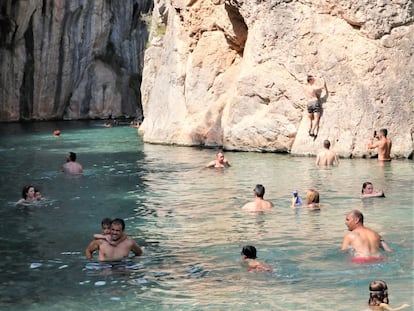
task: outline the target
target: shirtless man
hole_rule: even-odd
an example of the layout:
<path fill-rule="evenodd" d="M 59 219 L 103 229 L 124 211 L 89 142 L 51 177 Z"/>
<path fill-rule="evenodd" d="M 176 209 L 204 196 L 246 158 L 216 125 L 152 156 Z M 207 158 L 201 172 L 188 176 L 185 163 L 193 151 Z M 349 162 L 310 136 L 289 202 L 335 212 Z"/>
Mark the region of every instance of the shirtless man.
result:
<path fill-rule="evenodd" d="M 206 165 L 207 168 L 212 167 L 219 168 L 230 167 L 230 164 L 224 156 L 224 152 L 220 150 L 217 154 L 217 158 Z"/>
<path fill-rule="evenodd" d="M 263 197 L 265 193 L 265 189 L 263 185 L 259 184 L 257 184 L 253 191 L 255 196 L 255 201 L 247 203 L 242 207 L 243 210 L 248 211 L 262 211 L 271 209 L 273 206 L 272 202 L 263 199 Z"/>
<path fill-rule="evenodd" d="M 331 150 L 330 149 L 330 145 L 331 145 L 329 140 L 324 140 L 324 149 L 318 153 L 318 154 L 316 158 L 316 165 L 326 166 L 333 165 L 339 165 L 339 161 L 336 153 Z"/>
<path fill-rule="evenodd" d="M 61 166 L 61 171 L 66 173 L 75 175 L 78 174 L 82 174 L 83 170 L 83 168 L 81 164 L 77 162 L 76 161 L 76 153 L 70 152 L 69 153 L 67 156 L 67 162 Z"/>
<path fill-rule="evenodd" d="M 112 245 L 103 239 L 97 239 L 92 241 L 85 250 L 85 254 L 88 259 L 93 259 L 93 251 L 99 251 L 99 261 L 117 261 L 127 257 L 132 250 L 135 256 L 138 256 L 142 254 L 142 250 L 140 246 L 132 239 L 128 237 L 125 238 L 125 232 L 124 234 L 125 224 L 122 219 L 114 219 L 111 224 L 111 237 Z"/>
<path fill-rule="evenodd" d="M 373 149 L 378 148 L 378 161 L 391 161 L 390 152 L 391 152 L 392 142 L 388 137 L 387 139 L 387 129 L 380 129 L 378 136 L 378 140 L 375 142 L 373 142 L 374 136 L 371 140 L 370 144 L 368 145 L 368 149 Z M 375 136 L 375 132 L 374 135 Z"/>
<path fill-rule="evenodd" d="M 354 259 L 361 259 L 361 261 L 368 260 L 382 259 L 380 252 L 380 248 L 384 249 L 387 252 L 392 252 L 391 248 L 387 244 L 379 234 L 371 229 L 364 227 L 363 222 L 364 218 L 362 213 L 356 209 L 347 214 L 345 223 L 349 231 L 344 237 L 341 250 L 346 253 L 350 249 L 352 249 L 354 253 Z"/>
<path fill-rule="evenodd" d="M 308 114 L 310 121 L 309 136 L 316 136 L 319 129 L 319 122 L 322 110 L 321 94 L 323 89 L 327 92 L 326 82 L 324 80 L 322 84 L 316 84 L 314 76 L 308 75 L 307 78 L 307 82 L 304 87 L 304 93 L 306 98 L 308 102 L 307 106 Z"/>

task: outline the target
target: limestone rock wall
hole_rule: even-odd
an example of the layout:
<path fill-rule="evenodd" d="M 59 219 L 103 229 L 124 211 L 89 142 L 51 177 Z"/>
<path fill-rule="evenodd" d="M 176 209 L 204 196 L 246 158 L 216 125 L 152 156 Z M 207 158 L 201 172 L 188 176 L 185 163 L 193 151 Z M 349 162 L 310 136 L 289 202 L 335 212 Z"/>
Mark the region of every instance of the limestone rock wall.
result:
<path fill-rule="evenodd" d="M 344 157 L 359 157 L 370 156 L 366 146 L 374 129 L 387 128 L 394 143 L 392 153 L 393 157 L 409 157 L 413 154 L 414 94 L 414 45 L 413 4 L 411 0 L 388 1 L 328 0 L 311 1 L 253 0 L 155 0 L 149 48 L 145 52 L 145 63 L 141 88 L 145 120 L 140 129 L 146 142 L 187 145 L 222 146 L 228 150 L 276 152 L 289 152 L 303 155 L 316 153 L 324 139 L 330 139 L 334 150 Z M 302 86 L 308 73 L 326 79 L 328 90 L 318 136 L 315 140 L 307 135 L 309 124 Z"/>
<path fill-rule="evenodd" d="M 53 0 L 48 1 L 38 0 L 2 0 L 0 7 L 0 121 L 63 119 L 83 119 L 125 116 L 133 116 L 142 114 L 140 87 L 143 63 L 143 53 L 148 36 L 146 23 L 141 17 L 152 10 L 152 0 L 79 0 L 75 1 Z"/>

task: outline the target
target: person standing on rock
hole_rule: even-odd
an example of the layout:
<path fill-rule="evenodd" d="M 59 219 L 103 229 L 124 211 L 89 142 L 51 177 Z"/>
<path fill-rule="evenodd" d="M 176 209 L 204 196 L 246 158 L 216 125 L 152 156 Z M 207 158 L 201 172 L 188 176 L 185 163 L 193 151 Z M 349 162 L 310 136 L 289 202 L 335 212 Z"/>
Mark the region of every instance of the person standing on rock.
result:
<path fill-rule="evenodd" d="M 311 75 L 307 75 L 307 82 L 304 87 L 304 93 L 307 100 L 308 101 L 307 106 L 308 114 L 310 121 L 310 127 L 308 132 L 311 137 L 316 137 L 319 130 L 319 124 L 320 118 L 322 111 L 322 106 L 321 95 L 324 88 L 327 93 L 326 83 L 323 79 L 323 83 L 317 84 L 314 77 Z"/>
<path fill-rule="evenodd" d="M 380 129 L 380 130 L 377 137 L 376 136 L 376 132 L 374 132 L 374 136 L 371 140 L 370 144 L 368 145 L 368 149 L 373 149 L 378 148 L 378 161 L 391 161 L 390 152 L 391 152 L 392 142 L 388 137 L 387 139 L 387 129 Z M 379 139 L 375 142 L 373 142 L 374 137 Z"/>

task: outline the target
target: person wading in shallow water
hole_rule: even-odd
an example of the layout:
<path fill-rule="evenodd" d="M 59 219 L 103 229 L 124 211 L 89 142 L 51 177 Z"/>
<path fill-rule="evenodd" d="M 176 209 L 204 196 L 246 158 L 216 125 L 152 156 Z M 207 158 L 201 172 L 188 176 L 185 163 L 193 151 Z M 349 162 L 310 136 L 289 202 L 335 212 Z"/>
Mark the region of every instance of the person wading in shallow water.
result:
<path fill-rule="evenodd" d="M 368 149 L 373 149 L 378 148 L 378 161 L 384 162 L 389 161 L 391 161 L 390 152 L 391 152 L 392 142 L 387 136 L 388 132 L 387 129 L 380 129 L 380 130 L 377 137 L 375 132 L 374 131 L 374 136 L 371 140 L 370 144 L 368 145 Z M 374 143 L 374 138 L 378 138 L 379 139 L 375 142 Z"/>
<path fill-rule="evenodd" d="M 391 248 L 387 244 L 379 234 L 373 230 L 364 226 L 364 218 L 362 213 L 357 210 L 353 210 L 346 215 L 345 223 L 349 231 L 344 237 L 341 250 L 344 252 L 353 251 L 354 257 L 352 261 L 356 263 L 364 263 L 373 262 L 385 259 L 380 253 L 380 248 L 381 248 L 388 252 L 392 252 Z"/>
<path fill-rule="evenodd" d="M 242 208 L 243 210 L 248 211 L 260 211 L 269 210 L 273 207 L 273 203 L 269 201 L 265 200 L 264 201 L 265 188 L 262 184 L 257 184 L 253 190 L 255 196 L 255 200 L 252 202 L 246 203 Z"/>
<path fill-rule="evenodd" d="M 207 164 L 206 166 L 207 168 L 212 167 L 219 168 L 230 167 L 230 165 L 228 161 L 224 156 L 224 152 L 221 150 L 217 152 L 216 159 L 208 163 Z"/>
<path fill-rule="evenodd" d="M 256 252 L 257 252 L 255 247 L 250 245 L 248 245 L 243 247 L 241 252 L 242 262 L 247 262 L 248 266 L 247 270 L 248 272 L 253 271 L 263 271 L 272 272 L 272 270 L 271 266 L 265 263 L 263 263 L 257 260 Z"/>
<path fill-rule="evenodd" d="M 310 121 L 310 125 L 308 133 L 312 137 L 316 137 L 319 130 L 319 123 L 322 111 L 322 104 L 321 95 L 324 88 L 327 94 L 328 91 L 324 80 L 322 84 L 316 84 L 315 79 L 312 75 L 307 75 L 307 82 L 304 86 L 304 92 L 307 102 L 308 100 L 307 106 L 308 114 Z"/>
<path fill-rule="evenodd" d="M 337 154 L 333 151 L 329 149 L 331 145 L 329 140 L 324 140 L 324 149 L 319 152 L 316 158 L 316 165 L 322 166 L 326 166 L 335 165 L 335 166 L 339 165 L 339 162 Z"/>
<path fill-rule="evenodd" d="M 128 257 L 129 253 L 133 252 L 135 256 L 140 256 L 143 252 L 140 246 L 132 239 L 128 237 L 125 237 L 124 228 L 125 230 L 125 224 L 123 220 L 117 218 L 112 221 L 111 224 L 110 243 L 105 239 L 96 239 L 91 242 L 86 249 L 85 252 L 86 257 L 90 260 L 93 259 L 93 255 L 94 251 L 99 251 L 99 261 L 118 261 Z"/>
<path fill-rule="evenodd" d="M 81 164 L 77 162 L 76 161 L 76 157 L 77 159 L 76 153 L 72 152 L 69 152 L 68 156 L 67 154 L 67 162 L 61 166 L 61 171 L 66 173 L 75 175 L 78 174 L 82 174 L 83 170 L 83 168 Z"/>

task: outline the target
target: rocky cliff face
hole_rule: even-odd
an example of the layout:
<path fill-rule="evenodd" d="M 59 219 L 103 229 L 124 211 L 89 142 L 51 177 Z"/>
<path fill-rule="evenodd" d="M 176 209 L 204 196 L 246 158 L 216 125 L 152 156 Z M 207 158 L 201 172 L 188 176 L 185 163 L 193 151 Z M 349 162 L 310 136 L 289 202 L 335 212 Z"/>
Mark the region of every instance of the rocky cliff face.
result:
<path fill-rule="evenodd" d="M 141 17 L 152 9 L 153 0 L 79 0 L 75 1 L 53 0 L 48 1 L 40 0 L 2 0 L 0 6 L 0 121 L 12 121 L 26 119 L 83 119 L 141 115 L 140 89 L 143 61 L 143 53 L 148 36 L 146 24 Z"/>
<path fill-rule="evenodd" d="M 297 1 L 221 0 L 156 0 L 152 20 L 150 45 L 145 54 L 145 65 L 141 90 L 145 120 L 141 128 L 145 142 L 187 145 L 222 146 L 228 150 L 287 152 L 295 154 L 315 154 L 325 138 L 331 140 L 333 149 L 344 157 L 357 157 L 368 156 L 367 143 L 375 128 L 387 128 L 394 145 L 392 155 L 396 157 L 408 157 L 413 154 L 414 114 L 414 46 L 413 5 L 412 0 L 387 1 L 329 0 L 312 1 L 308 0 Z M 308 136 L 309 121 L 302 87 L 308 73 L 326 79 L 328 89 L 317 139 Z"/>

